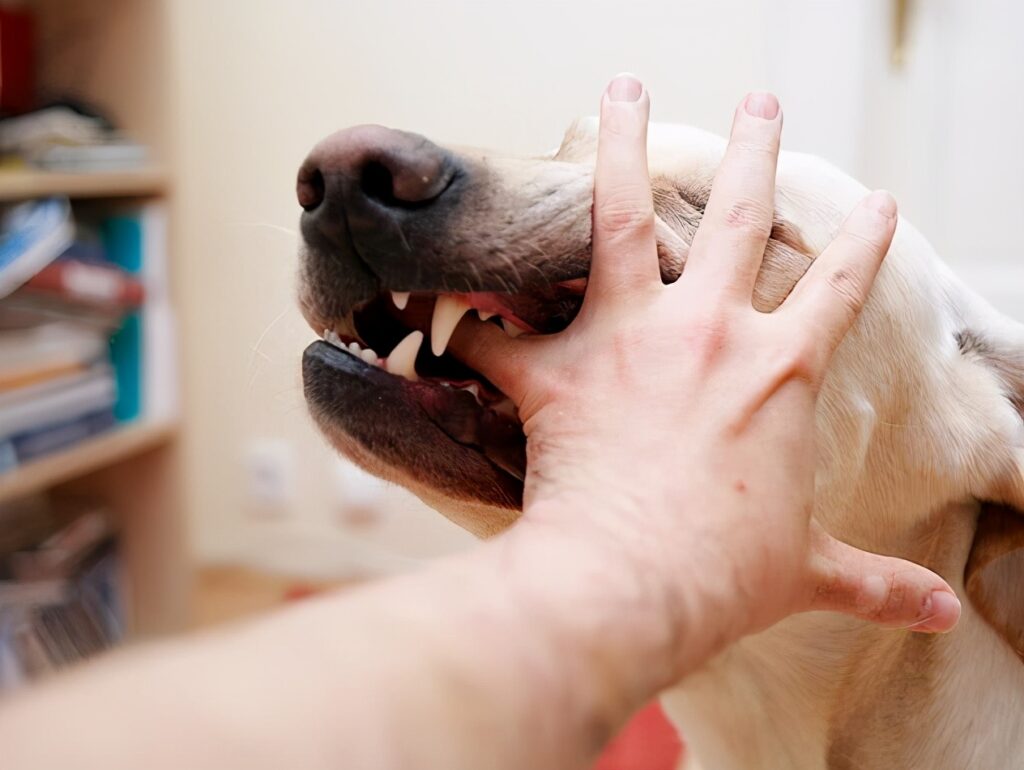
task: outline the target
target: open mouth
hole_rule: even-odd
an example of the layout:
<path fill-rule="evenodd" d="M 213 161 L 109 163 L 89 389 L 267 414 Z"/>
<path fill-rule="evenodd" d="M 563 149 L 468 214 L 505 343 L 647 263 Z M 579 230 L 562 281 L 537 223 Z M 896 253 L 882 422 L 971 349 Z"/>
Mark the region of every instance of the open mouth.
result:
<path fill-rule="evenodd" d="M 359 305 L 344 318 L 321 330 L 322 340 L 307 348 L 304 363 L 306 390 L 315 412 L 344 427 L 346 434 L 381 454 L 393 449 L 407 467 L 411 459 L 415 470 L 438 462 L 436 454 L 453 448 L 437 446 L 446 439 L 458 446 L 455 463 L 467 466 L 481 458 L 500 475 L 506 498 L 520 498 L 526 463 L 525 438 L 513 402 L 492 383 L 447 348 L 458 323 L 469 313 L 503 328 L 508 335 L 553 333 L 565 328 L 581 307 L 586 278 L 559 283 L 524 294 L 492 292 L 446 293 L 388 291 Z M 410 444 L 400 448 L 383 445 L 407 438 Z M 396 440 L 396 431 L 404 426 L 405 436 Z M 445 461 L 445 472 L 450 474 L 452 461 Z M 373 436 L 367 435 L 375 424 L 379 429 Z M 462 450 L 478 455 L 472 461 Z M 426 473 L 435 483 L 438 473 Z"/>

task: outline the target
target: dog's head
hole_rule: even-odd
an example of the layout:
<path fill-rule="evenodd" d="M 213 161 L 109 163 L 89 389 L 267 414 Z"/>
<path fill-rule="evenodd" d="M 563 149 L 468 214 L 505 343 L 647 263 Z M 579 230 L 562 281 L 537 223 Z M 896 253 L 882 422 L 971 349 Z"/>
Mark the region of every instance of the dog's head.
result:
<path fill-rule="evenodd" d="M 512 158 L 472 150 L 444 148 L 416 135 L 368 125 L 343 131 L 317 145 L 299 172 L 298 192 L 302 213 L 301 305 L 308 322 L 328 340 L 314 343 L 303 357 L 305 389 L 313 414 L 333 445 L 369 470 L 403 484 L 463 526 L 485 536 L 508 526 L 518 516 L 525 465 L 525 441 L 512 404 L 466 362 L 444 349 L 453 328 L 467 308 L 515 333 L 550 333 L 565 328 L 580 307 L 590 259 L 592 176 L 596 145 L 596 120 L 573 124 L 556 153 L 540 158 Z M 999 499 L 1024 509 L 1021 412 L 1024 407 L 1024 336 L 1018 326 L 1005 322 L 952 277 L 914 228 L 901 222 L 889 257 L 861 319 L 840 348 L 818 404 L 818 515 L 833 533 L 859 545 L 892 552 L 947 504 L 972 499 Z M 768 312 L 781 302 L 866 189 L 819 159 L 784 152 L 779 166 L 775 224 L 756 289 L 755 306 Z M 649 158 L 657 219 L 658 253 L 665 282 L 679 277 L 724 147 L 723 139 L 682 126 L 651 125 Z"/>
<path fill-rule="evenodd" d="M 518 515 L 525 467 L 525 440 L 511 403 L 467 363 L 442 350 L 456 322 L 468 308 L 513 333 L 551 333 L 567 327 L 581 305 L 589 265 L 593 160 L 596 148 L 595 122 L 581 120 L 570 129 L 557 153 L 544 158 L 512 158 L 443 148 L 415 135 L 367 125 L 340 132 L 317 146 L 299 172 L 298 194 L 304 209 L 301 305 L 309 323 L 332 342 L 360 348 L 354 356 L 325 341 L 308 348 L 304 362 L 306 394 L 315 416 L 334 445 L 372 472 L 398 481 L 475 533 L 490 534 L 508 525 Z M 651 154 L 661 266 L 665 281 L 676 280 L 683 266 L 689 242 L 699 222 L 721 146 L 719 139 L 691 129 L 653 126 Z M 777 221 L 757 299 L 766 310 L 778 303 L 809 264 L 813 251 L 790 221 Z M 417 337 L 398 345 L 417 329 L 431 340 L 417 351 Z"/>

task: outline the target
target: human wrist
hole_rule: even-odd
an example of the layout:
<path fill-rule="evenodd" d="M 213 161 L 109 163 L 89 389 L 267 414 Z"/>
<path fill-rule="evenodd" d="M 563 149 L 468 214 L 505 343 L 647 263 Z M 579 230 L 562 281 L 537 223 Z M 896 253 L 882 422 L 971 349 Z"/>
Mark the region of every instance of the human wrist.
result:
<path fill-rule="evenodd" d="M 565 495 L 533 502 L 516 528 L 537 541 L 548 540 L 548 548 L 566 556 L 550 560 L 574 565 L 575 577 L 566 581 L 566 586 L 580 594 L 576 605 L 591 603 L 597 610 L 589 625 L 596 627 L 606 621 L 605 652 L 612 657 L 612 669 L 629 679 L 642 667 L 646 676 L 633 680 L 636 685 L 658 690 L 675 683 L 742 635 L 742 620 L 733 616 L 731 598 L 738 589 L 736 570 L 731 567 L 727 554 L 714 553 L 700 533 L 685 528 L 686 512 L 680 510 L 671 531 L 659 531 L 654 521 L 666 518 L 651 516 L 652 506 L 678 506 L 678 501 L 639 499 L 611 488 L 600 495 Z M 549 601 L 558 600 L 558 594 L 548 596 Z"/>
<path fill-rule="evenodd" d="M 586 522 L 593 513 L 560 500 L 555 516 L 547 516 L 546 505 L 529 511 L 508 535 L 507 548 L 523 555 L 510 561 L 519 567 L 509 571 L 508 579 L 525 612 L 537 620 L 536 626 L 547 630 L 560 657 L 577 660 L 585 678 L 596 684 L 595 696 L 611 708 L 621 707 L 630 712 L 682 677 L 687 664 L 681 651 L 689 649 L 693 626 L 690 620 L 691 604 L 678 590 L 689 581 L 682 577 L 687 568 L 676 560 L 673 579 L 667 579 L 667 570 L 655 564 L 640 538 L 622 539 L 595 522 Z"/>

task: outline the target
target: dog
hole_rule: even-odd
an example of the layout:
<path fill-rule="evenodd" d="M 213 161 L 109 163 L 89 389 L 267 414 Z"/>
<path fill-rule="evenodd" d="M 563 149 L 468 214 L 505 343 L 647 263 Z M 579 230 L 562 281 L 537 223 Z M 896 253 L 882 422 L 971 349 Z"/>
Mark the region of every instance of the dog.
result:
<path fill-rule="evenodd" d="M 817 406 L 816 517 L 831 534 L 859 548 L 914 560 L 942 574 L 965 602 L 957 630 L 940 636 L 884 629 L 828 612 L 799 615 L 734 645 L 663 696 L 665 710 L 685 734 L 696 764 L 708 770 L 996 769 L 1024 765 L 1024 327 L 1000 315 L 953 276 L 919 232 L 902 220 L 866 307 L 834 358 Z M 582 303 L 590 257 L 591 208 L 597 122 L 587 118 L 572 125 L 558 150 L 545 157 L 517 158 L 437 145 L 420 136 L 375 126 L 352 127 L 320 142 L 300 169 L 297 188 L 301 206 L 300 308 L 321 339 L 305 350 L 302 365 L 306 398 L 315 420 L 334 447 L 371 472 L 401 484 L 481 538 L 504 530 L 520 516 L 526 444 L 512 403 L 446 347 L 454 327 L 468 311 L 513 333 L 554 333 L 568 325 Z M 774 224 L 754 295 L 755 308 L 767 312 L 779 305 L 866 189 L 821 159 L 785 151 L 779 159 Z M 689 127 L 651 124 L 649 156 L 661 277 L 672 282 L 681 272 L 726 143 L 723 139 Z"/>

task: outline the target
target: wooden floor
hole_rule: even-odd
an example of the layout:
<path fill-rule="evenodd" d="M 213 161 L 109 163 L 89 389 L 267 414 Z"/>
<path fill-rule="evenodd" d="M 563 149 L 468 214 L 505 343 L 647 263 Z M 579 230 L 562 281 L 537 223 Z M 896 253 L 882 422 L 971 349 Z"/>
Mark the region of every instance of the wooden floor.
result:
<path fill-rule="evenodd" d="M 266 612 L 287 602 L 297 600 L 308 595 L 352 584 L 346 583 L 316 581 L 284 575 L 262 572 L 242 566 L 205 567 L 199 572 L 193 605 L 192 622 L 193 628 L 205 627 Z"/>

